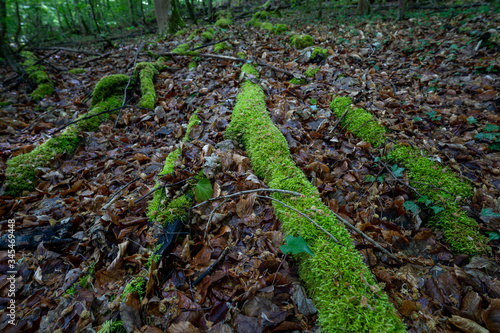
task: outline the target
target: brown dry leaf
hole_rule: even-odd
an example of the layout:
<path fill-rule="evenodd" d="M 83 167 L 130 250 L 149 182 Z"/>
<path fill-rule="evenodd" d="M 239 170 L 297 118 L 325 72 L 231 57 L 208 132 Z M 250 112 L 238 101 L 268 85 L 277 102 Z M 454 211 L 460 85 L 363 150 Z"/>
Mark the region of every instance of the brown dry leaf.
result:
<path fill-rule="evenodd" d="M 238 217 L 243 218 L 252 214 L 253 212 L 253 208 L 255 201 L 256 195 L 255 193 L 251 193 L 251 194 L 245 197 L 241 197 L 237 203 L 236 206 L 236 212 L 238 216 Z"/>
<path fill-rule="evenodd" d="M 175 323 L 168 327 L 167 332 L 168 333 L 200 333 L 201 331 L 192 324 L 190 322 L 184 321 L 183 322 Z"/>
<path fill-rule="evenodd" d="M 461 330 L 467 333 L 486 333 L 491 332 L 486 329 L 473 321 L 469 319 L 454 315 L 452 315 L 452 317 L 448 320 L 451 324 L 455 326 Z"/>

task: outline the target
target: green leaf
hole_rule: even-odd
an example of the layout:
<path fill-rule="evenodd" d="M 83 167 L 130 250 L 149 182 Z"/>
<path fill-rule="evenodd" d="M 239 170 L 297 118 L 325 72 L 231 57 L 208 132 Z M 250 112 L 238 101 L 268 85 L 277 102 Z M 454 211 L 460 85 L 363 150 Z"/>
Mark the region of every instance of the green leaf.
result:
<path fill-rule="evenodd" d="M 312 98 L 310 100 L 311 104 L 314 104 L 312 105 L 316 104 L 316 100 Z"/>
<path fill-rule="evenodd" d="M 491 132 L 498 131 L 500 128 L 499 126 L 492 124 L 487 124 L 484 129 L 487 132 Z"/>
<path fill-rule="evenodd" d="M 431 208 L 434 212 L 434 214 L 438 214 L 439 212 L 444 211 L 444 208 L 439 206 L 432 206 Z"/>
<path fill-rule="evenodd" d="M 402 173 L 405 169 L 401 167 L 399 167 L 396 165 L 392 165 L 391 170 L 394 175 L 394 176 L 399 177 L 403 176 L 402 175 Z"/>
<path fill-rule="evenodd" d="M 415 116 L 414 119 L 414 121 L 420 121 L 423 119 L 421 117 L 417 116 Z"/>
<path fill-rule="evenodd" d="M 477 123 L 477 120 L 472 116 L 468 118 L 467 119 L 468 123 L 470 124 Z"/>
<path fill-rule="evenodd" d="M 481 215 L 485 217 L 500 217 L 500 214 L 492 211 L 491 208 L 483 208 L 481 211 Z"/>
<path fill-rule="evenodd" d="M 474 138 L 478 139 L 493 140 L 496 138 L 496 135 L 500 134 L 500 133 L 479 133 L 475 135 Z"/>
<path fill-rule="evenodd" d="M 405 201 L 403 207 L 408 211 L 410 211 L 414 213 L 414 214 L 418 214 L 420 210 L 419 206 L 414 202 L 412 201 Z"/>
<path fill-rule="evenodd" d="M 418 202 L 423 203 L 427 206 L 432 203 L 428 198 L 428 197 L 424 195 L 420 197 L 417 201 Z"/>
<path fill-rule="evenodd" d="M 293 253 L 291 254 L 305 253 L 310 254 L 308 255 L 314 256 L 314 254 L 308 245 L 302 237 L 298 236 L 299 237 L 294 237 L 290 235 L 288 235 L 285 240 L 287 245 L 283 245 L 279 247 L 283 254 Z"/>
<path fill-rule="evenodd" d="M 496 231 L 486 231 L 485 233 L 487 234 L 490 240 L 499 240 L 500 238 L 500 233 Z"/>
<path fill-rule="evenodd" d="M 371 175 L 366 175 L 364 179 L 364 181 L 368 183 L 368 182 L 372 182 L 375 181 L 375 176 Z"/>
<path fill-rule="evenodd" d="M 381 158 L 377 156 L 378 157 L 375 157 L 374 161 L 377 162 L 381 160 Z"/>
<path fill-rule="evenodd" d="M 195 198 L 197 202 L 202 202 L 207 200 L 211 198 L 213 191 L 212 186 L 209 179 L 205 178 L 201 178 L 196 185 L 195 190 Z"/>
<path fill-rule="evenodd" d="M 383 175 L 378 177 L 377 176 L 377 181 L 381 183 L 383 183 L 385 179 L 385 175 Z"/>

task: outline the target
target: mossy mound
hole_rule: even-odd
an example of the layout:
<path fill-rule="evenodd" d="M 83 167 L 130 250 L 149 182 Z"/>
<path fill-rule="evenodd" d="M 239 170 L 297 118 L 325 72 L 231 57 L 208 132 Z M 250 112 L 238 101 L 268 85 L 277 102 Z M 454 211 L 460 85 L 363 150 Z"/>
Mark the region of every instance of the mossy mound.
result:
<path fill-rule="evenodd" d="M 293 78 L 289 81 L 291 84 L 302 85 L 306 84 L 306 80 L 301 78 L 297 78 L 295 77 Z"/>
<path fill-rule="evenodd" d="M 314 41 L 313 39 L 310 35 L 304 34 L 302 35 L 292 35 L 290 39 L 291 44 L 296 48 L 299 49 L 303 49 L 310 46 L 314 45 Z"/>
<path fill-rule="evenodd" d="M 228 28 L 232 23 L 232 21 L 230 19 L 226 18 L 222 17 L 224 18 L 220 18 L 216 21 L 215 26 L 217 26 L 224 29 Z"/>
<path fill-rule="evenodd" d="M 188 65 L 188 69 L 191 70 L 195 70 L 193 69 L 197 68 L 198 65 L 197 65 L 196 61 L 191 61 Z"/>
<path fill-rule="evenodd" d="M 246 59 L 247 56 L 245 52 L 238 52 L 237 55 L 238 58 L 242 59 Z"/>
<path fill-rule="evenodd" d="M 362 109 L 353 109 L 351 105 L 352 101 L 347 97 L 334 97 L 330 105 L 330 108 L 335 115 L 340 118 L 347 109 L 347 112 L 341 121 L 341 125 L 348 130 L 365 141 L 371 143 L 375 148 L 385 142 L 385 130 L 377 121 L 372 114 Z"/>
<path fill-rule="evenodd" d="M 194 56 L 198 54 L 198 52 L 196 51 L 189 51 L 190 47 L 188 43 L 184 43 L 179 45 L 170 52 L 175 53 L 177 53 L 181 55 L 189 55 Z"/>
<path fill-rule="evenodd" d="M 156 97 L 154 84 L 153 80 L 155 75 L 159 74 L 159 72 L 164 66 L 161 61 L 153 63 L 143 62 L 137 64 L 134 70 L 133 76 L 135 81 L 139 81 L 141 90 L 141 98 L 139 102 L 139 106 L 146 108 L 153 109 L 156 102 Z"/>
<path fill-rule="evenodd" d="M 267 22 L 263 22 L 260 24 L 260 28 L 262 29 L 269 30 L 269 31 L 273 30 L 273 25 L 271 23 Z"/>
<path fill-rule="evenodd" d="M 37 60 L 33 53 L 28 51 L 22 51 L 21 54 L 25 60 L 24 59 L 23 65 L 30 80 L 34 82 L 36 86 L 35 90 L 31 94 L 32 100 L 39 100 L 48 95 L 52 94 L 54 90 L 54 83 L 50 79 L 48 75 L 44 70 L 43 66 L 37 64 Z"/>
<path fill-rule="evenodd" d="M 252 19 L 245 23 L 245 25 L 248 25 L 254 27 L 259 27 L 263 24 L 262 23 L 258 18 L 252 18 Z"/>
<path fill-rule="evenodd" d="M 375 279 L 352 243 L 349 233 L 335 218 L 331 212 L 322 202 L 316 189 L 292 160 L 286 139 L 272 122 L 267 112 L 263 90 L 257 85 L 247 80 L 242 84 L 226 135 L 243 143 L 248 153 L 255 174 L 266 181 L 269 187 L 300 192 L 303 196 L 295 197 L 279 194 L 272 195 L 277 199 L 298 210 L 305 213 L 338 239 L 343 246 L 339 245 L 304 218 L 293 211 L 273 201 L 273 206 L 285 232 L 290 235 L 303 237 L 316 256 L 299 255 L 301 277 L 305 282 L 319 311 L 319 322 L 323 332 L 404 332 L 405 328 L 385 294 L 376 283 Z"/>
<path fill-rule="evenodd" d="M 214 30 L 210 28 L 209 29 L 201 34 L 202 39 L 208 42 L 212 41 L 214 32 Z"/>
<path fill-rule="evenodd" d="M 230 44 L 226 42 L 221 42 L 223 43 L 218 43 L 214 45 L 214 52 L 216 53 L 220 53 L 224 51 L 224 50 L 228 50 L 232 49 L 231 45 Z"/>
<path fill-rule="evenodd" d="M 272 33 L 277 34 L 281 34 L 287 31 L 288 31 L 288 29 L 287 25 L 283 24 L 276 24 L 272 27 L 271 31 Z"/>
<path fill-rule="evenodd" d="M 304 73 L 305 76 L 308 77 L 314 77 L 317 72 L 318 74 L 319 68 L 315 66 L 311 66 L 313 67 L 309 67 Z"/>
<path fill-rule="evenodd" d="M 74 74 L 79 74 L 86 73 L 86 69 L 82 68 L 76 68 L 68 70 L 69 73 Z"/>
<path fill-rule="evenodd" d="M 258 80 L 259 76 L 259 73 L 255 68 L 253 65 L 249 64 L 244 64 L 241 69 L 241 73 L 242 75 L 245 73 L 255 76 Z"/>
<path fill-rule="evenodd" d="M 317 60 L 317 58 L 321 60 L 326 59 L 328 55 L 328 51 L 327 50 L 320 47 L 315 47 L 311 54 L 310 59 L 313 60 Z"/>

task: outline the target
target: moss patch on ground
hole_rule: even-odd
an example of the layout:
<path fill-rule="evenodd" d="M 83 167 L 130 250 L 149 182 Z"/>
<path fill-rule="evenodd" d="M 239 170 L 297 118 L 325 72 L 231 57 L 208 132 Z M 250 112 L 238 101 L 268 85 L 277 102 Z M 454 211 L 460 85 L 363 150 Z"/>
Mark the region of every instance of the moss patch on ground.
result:
<path fill-rule="evenodd" d="M 299 49 L 303 49 L 310 46 L 314 45 L 314 41 L 313 39 L 310 35 L 304 34 L 302 35 L 292 35 L 290 39 L 291 44 L 296 48 Z"/>
<path fill-rule="evenodd" d="M 196 51 L 189 51 L 190 47 L 188 43 L 184 43 L 179 45 L 170 52 L 175 53 L 177 53 L 181 55 L 189 55 L 194 56 L 198 54 L 198 52 Z"/>
<path fill-rule="evenodd" d="M 230 19 L 222 17 L 223 18 L 219 18 L 214 25 L 224 29 L 229 27 L 232 23 L 232 21 Z"/>
<path fill-rule="evenodd" d="M 224 51 L 225 50 L 230 50 L 232 48 L 230 44 L 226 42 L 221 42 L 223 43 L 218 43 L 214 45 L 214 52 L 216 53 L 220 53 Z"/>
<path fill-rule="evenodd" d="M 272 33 L 277 34 L 281 34 L 287 31 L 288 29 L 287 25 L 283 24 L 275 24 L 271 30 Z"/>
<path fill-rule="evenodd" d="M 303 237 L 316 255 L 314 257 L 299 254 L 301 277 L 305 282 L 319 311 L 319 320 L 322 330 L 328 332 L 404 332 L 405 328 L 385 294 L 377 284 L 373 276 L 352 243 L 349 233 L 335 218 L 331 212 L 322 202 L 316 189 L 292 160 L 286 139 L 272 122 L 266 110 L 264 93 L 258 85 L 247 80 L 242 85 L 226 135 L 243 143 L 249 155 L 255 175 L 265 180 L 269 187 L 300 192 L 304 195 L 300 197 L 291 197 L 281 194 L 274 194 L 275 198 L 300 211 L 305 213 L 337 238 L 343 245 L 339 245 L 301 216 L 273 201 L 273 206 L 285 232 L 290 235 Z"/>
<path fill-rule="evenodd" d="M 303 74 L 307 77 L 314 77 L 315 75 L 319 70 L 319 68 L 314 66 L 310 67 L 304 72 L 305 73 Z"/>
<path fill-rule="evenodd" d="M 86 73 L 86 69 L 82 68 L 76 68 L 68 70 L 69 73 L 74 74 L 79 74 Z"/>
<path fill-rule="evenodd" d="M 335 115 L 340 118 L 347 109 L 347 112 L 341 121 L 341 125 L 348 130 L 365 141 L 371 143 L 375 148 L 385 142 L 385 128 L 378 124 L 378 123 L 371 113 L 359 108 L 355 109 L 351 106 L 352 102 L 349 97 L 334 97 L 330 105 L 330 108 Z"/>
<path fill-rule="evenodd" d="M 50 79 L 48 75 L 44 70 L 43 66 L 37 64 L 37 60 L 33 53 L 28 51 L 24 51 L 20 53 L 24 58 L 23 66 L 25 69 L 28 76 L 36 85 L 35 90 L 31 93 L 31 97 L 35 100 L 41 99 L 47 95 L 51 95 L 54 90 L 54 83 Z"/>
<path fill-rule="evenodd" d="M 326 59 L 328 55 L 328 51 L 327 50 L 320 47 L 315 47 L 311 54 L 310 59 L 312 60 L 316 59 L 317 56 L 321 57 L 321 59 Z"/>

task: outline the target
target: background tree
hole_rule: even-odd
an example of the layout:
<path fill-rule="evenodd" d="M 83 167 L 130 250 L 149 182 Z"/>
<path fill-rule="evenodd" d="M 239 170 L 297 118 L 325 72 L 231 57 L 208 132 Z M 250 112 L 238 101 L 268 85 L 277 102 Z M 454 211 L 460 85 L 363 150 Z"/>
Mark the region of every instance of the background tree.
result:
<path fill-rule="evenodd" d="M 161 36 L 166 33 L 173 33 L 185 26 L 185 24 L 182 19 L 177 8 L 176 0 L 154 0 L 154 4 L 155 8 L 156 18 L 158 26 L 158 32 Z"/>

